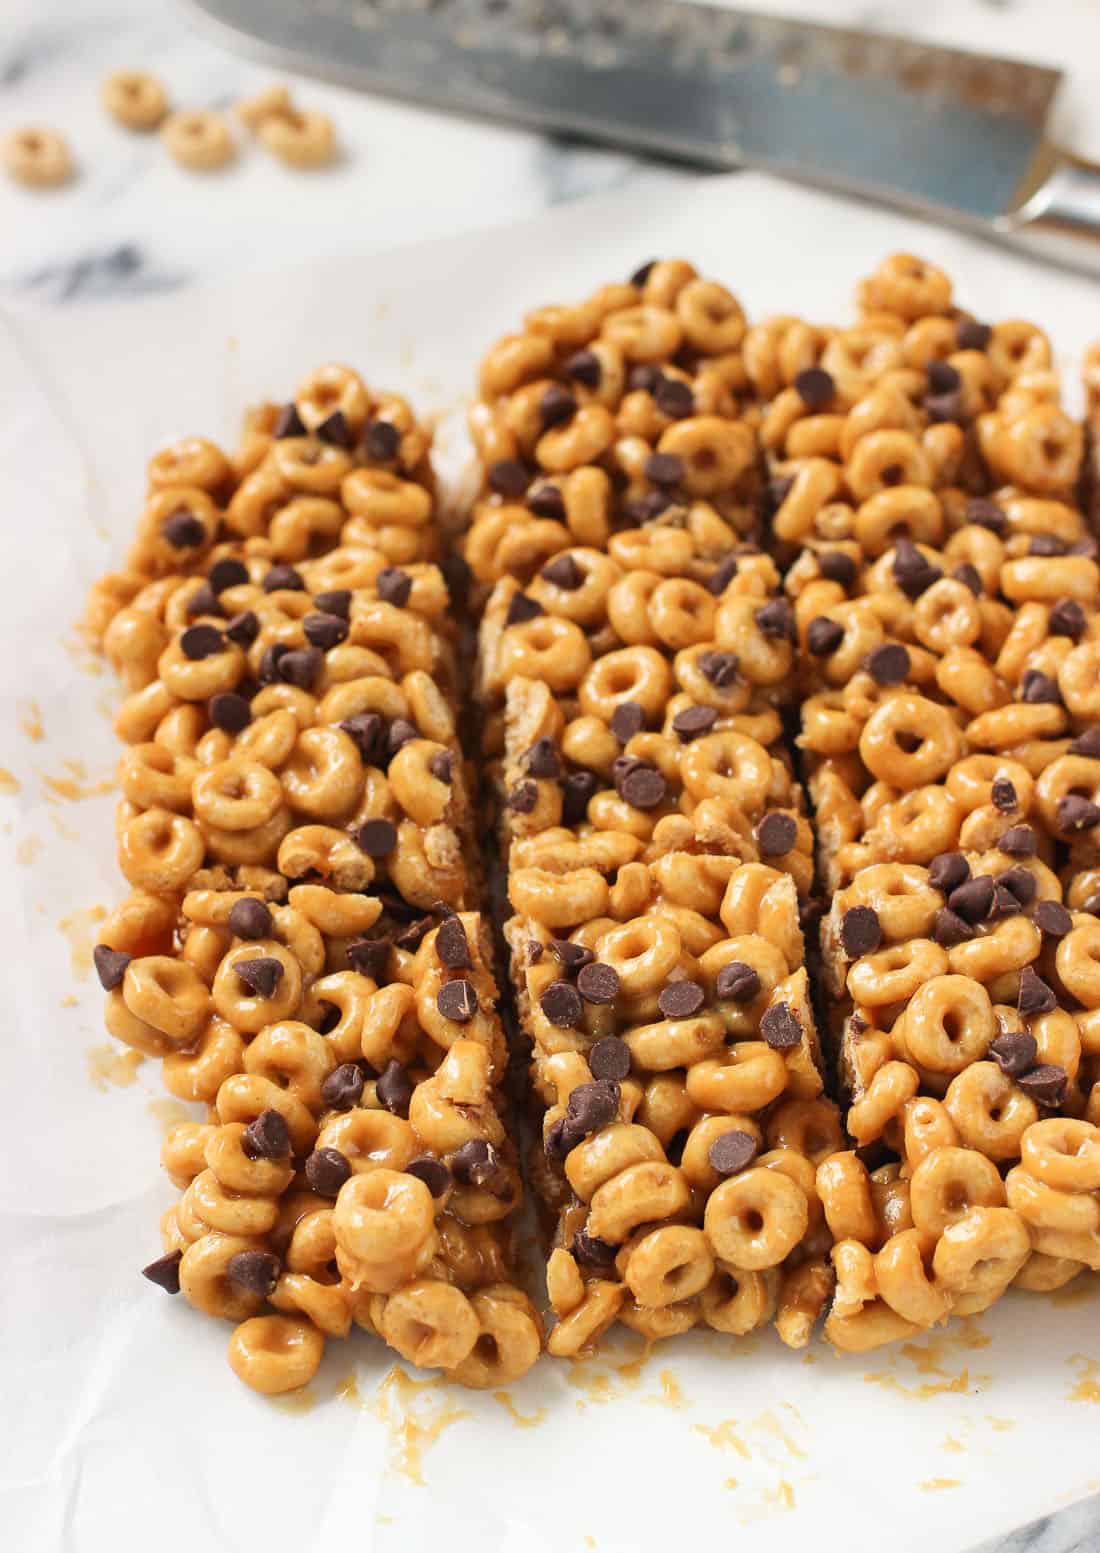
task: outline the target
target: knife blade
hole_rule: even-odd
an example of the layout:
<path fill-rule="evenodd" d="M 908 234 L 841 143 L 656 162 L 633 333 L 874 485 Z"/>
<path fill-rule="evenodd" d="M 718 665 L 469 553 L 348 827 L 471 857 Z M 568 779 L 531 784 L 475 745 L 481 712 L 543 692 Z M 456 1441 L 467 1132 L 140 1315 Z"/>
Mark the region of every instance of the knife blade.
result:
<path fill-rule="evenodd" d="M 1005 238 L 1033 234 L 1053 257 L 1091 269 L 1100 267 L 1100 172 L 1051 146 L 1045 124 L 1062 76 L 1058 70 L 869 32 L 829 27 L 677 0 L 190 0 L 235 43 L 293 68 L 446 109 L 645 151 L 714 169 L 749 165 L 792 178 L 883 201 Z"/>

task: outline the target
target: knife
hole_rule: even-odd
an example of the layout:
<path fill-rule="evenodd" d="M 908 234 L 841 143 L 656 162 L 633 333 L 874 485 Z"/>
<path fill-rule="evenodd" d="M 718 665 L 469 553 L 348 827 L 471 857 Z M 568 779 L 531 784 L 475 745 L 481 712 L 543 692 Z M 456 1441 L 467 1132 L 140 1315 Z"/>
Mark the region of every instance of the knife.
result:
<path fill-rule="evenodd" d="M 189 0 L 231 43 L 285 66 L 436 107 L 640 150 L 715 169 L 749 165 L 800 181 L 876 200 L 1041 251 L 1055 261 L 1100 275 L 1100 167 L 1057 147 L 1045 130 L 1061 71 L 876 33 L 823 26 L 677 0 Z"/>

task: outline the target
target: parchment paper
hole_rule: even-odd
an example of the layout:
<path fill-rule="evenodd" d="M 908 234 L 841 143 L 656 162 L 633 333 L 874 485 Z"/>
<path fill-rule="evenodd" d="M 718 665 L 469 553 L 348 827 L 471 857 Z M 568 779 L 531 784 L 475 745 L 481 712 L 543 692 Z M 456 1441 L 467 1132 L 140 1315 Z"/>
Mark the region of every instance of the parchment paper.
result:
<path fill-rule="evenodd" d="M 569 209 L 522 227 L 288 272 L 248 271 L 216 289 L 141 303 L 0 317 L 0 511 L 4 581 L 0 647 L 0 907 L 2 911 L 3 1146 L 0 1207 L 0 1538 L 15 1553 L 285 1549 L 479 1553 L 662 1553 L 687 1541 L 748 1547 L 953 1552 L 1100 1487 L 1097 1283 L 1053 1297 L 1012 1297 L 991 1314 L 901 1348 L 858 1358 L 788 1353 L 770 1333 L 741 1341 L 695 1332 L 641 1363 L 630 1339 L 606 1363 L 544 1364 L 503 1398 L 472 1395 L 398 1371 L 366 1337 L 335 1345 L 303 1401 L 270 1404 L 244 1391 L 224 1363 L 228 1330 L 143 1282 L 137 1269 L 159 1251 L 156 1220 L 173 1195 L 156 1162 L 164 1126 L 184 1113 L 160 1091 L 154 1063 L 135 1068 L 107 1050 L 89 958 L 97 910 L 119 899 L 108 785 L 118 751 L 107 719 L 118 692 L 75 643 L 72 628 L 92 576 L 118 561 L 140 509 L 143 461 L 159 443 L 189 431 L 231 438 L 244 403 L 287 393 L 309 366 L 335 357 L 409 393 L 420 407 L 456 410 L 482 349 L 536 303 L 569 299 L 659 253 L 683 253 L 736 288 L 752 316 L 782 309 L 830 321 L 846 315 L 853 282 L 887 251 L 910 247 L 945 265 L 978 316 L 1040 319 L 1069 363 L 1100 329 L 1096 288 L 954 235 L 747 176 Z"/>

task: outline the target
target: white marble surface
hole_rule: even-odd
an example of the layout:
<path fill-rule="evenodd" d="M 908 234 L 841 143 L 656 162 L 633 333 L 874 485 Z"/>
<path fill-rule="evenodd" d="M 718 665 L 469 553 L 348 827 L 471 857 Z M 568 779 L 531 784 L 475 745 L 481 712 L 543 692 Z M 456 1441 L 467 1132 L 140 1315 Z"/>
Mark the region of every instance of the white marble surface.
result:
<path fill-rule="evenodd" d="M 247 144 L 230 170 L 205 177 L 183 172 L 165 156 L 156 138 L 129 135 L 106 120 L 97 105 L 97 83 L 108 70 L 125 64 L 157 71 L 180 106 L 224 106 L 273 78 L 270 71 L 224 51 L 193 26 L 187 8 L 162 0 L 0 0 L 0 131 L 25 121 L 53 124 L 67 132 L 79 162 L 78 180 L 61 192 L 34 195 L 0 180 L 0 301 L 73 305 L 176 288 L 242 268 L 273 267 L 327 253 L 371 251 L 412 240 L 517 220 L 585 194 L 630 186 L 648 191 L 654 199 L 688 173 L 618 153 L 595 150 L 516 131 L 459 121 L 306 80 L 297 83 L 301 102 L 329 110 L 338 127 L 343 156 L 332 170 L 307 175 L 291 173 Z M 755 8 L 896 31 L 1061 66 L 1069 73 L 1057 106 L 1058 133 L 1074 148 L 1100 160 L 1100 4 L 1095 0 L 921 0 L 755 0 Z M 1099 1496 L 980 1549 L 980 1553 L 1072 1553 L 1100 1547 Z"/>

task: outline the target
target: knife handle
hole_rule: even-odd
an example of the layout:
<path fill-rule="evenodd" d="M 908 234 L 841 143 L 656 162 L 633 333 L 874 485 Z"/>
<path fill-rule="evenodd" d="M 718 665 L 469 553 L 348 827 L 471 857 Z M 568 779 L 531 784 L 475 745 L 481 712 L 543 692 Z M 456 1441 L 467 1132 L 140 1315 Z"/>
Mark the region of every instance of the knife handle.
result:
<path fill-rule="evenodd" d="M 1052 151 L 1050 169 L 1043 181 L 1001 228 L 1006 236 L 1058 262 L 1100 276 L 1100 164 L 1091 163 L 1066 152 Z"/>

